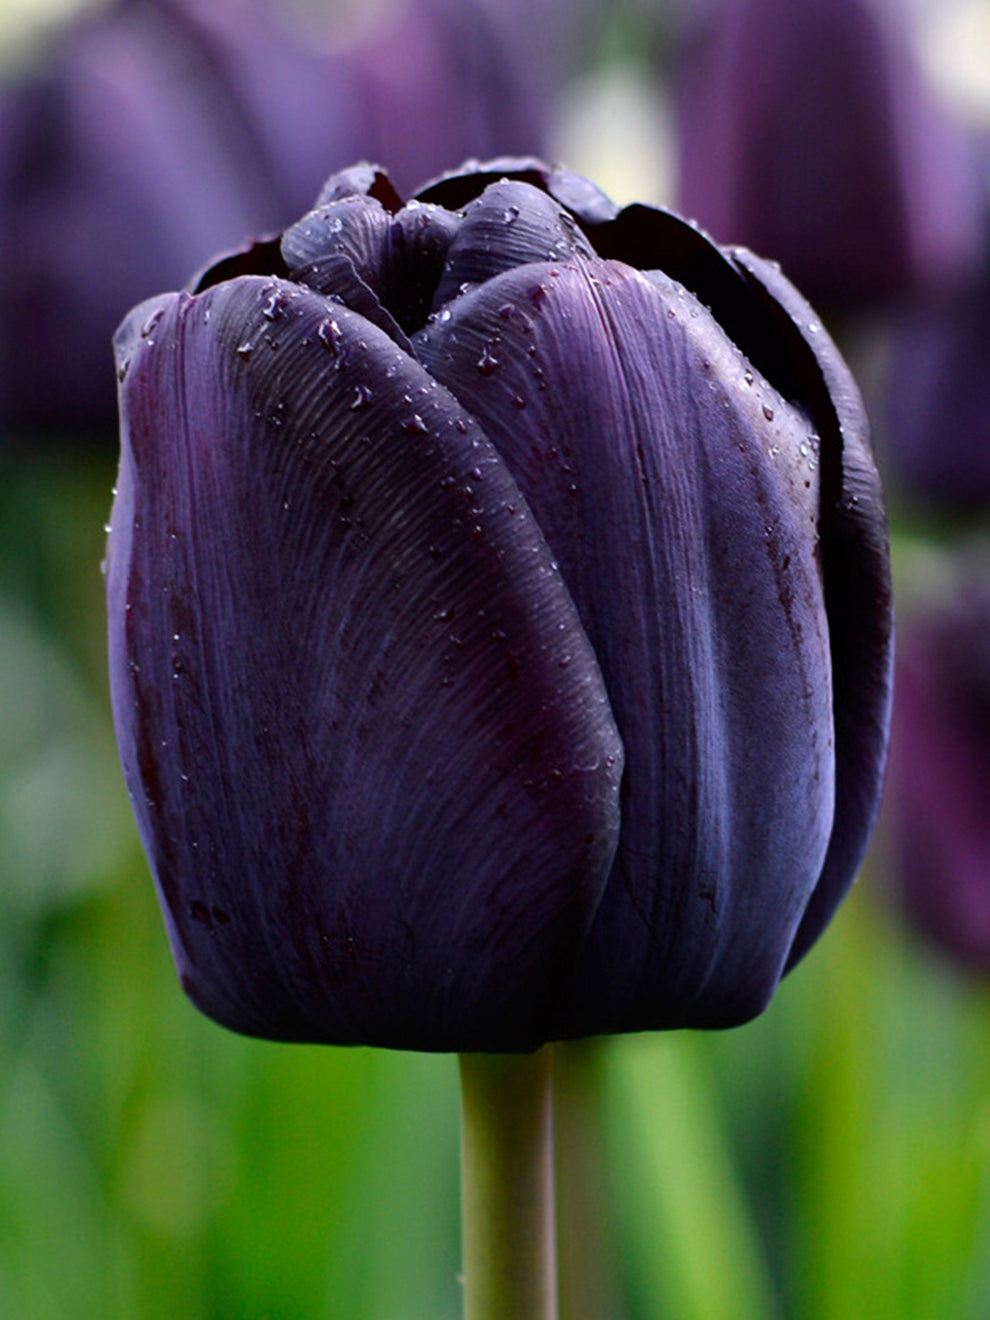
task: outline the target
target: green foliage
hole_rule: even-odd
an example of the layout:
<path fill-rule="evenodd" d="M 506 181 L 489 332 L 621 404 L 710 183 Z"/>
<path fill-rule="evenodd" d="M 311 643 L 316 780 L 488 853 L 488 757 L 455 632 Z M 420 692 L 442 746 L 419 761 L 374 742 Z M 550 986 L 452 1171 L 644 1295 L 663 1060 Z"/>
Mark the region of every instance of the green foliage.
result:
<path fill-rule="evenodd" d="M 270 1045 L 235 1037 L 201 1018 L 182 998 L 115 759 L 103 676 L 100 557 L 112 472 L 93 458 L 6 462 L 0 487 L 0 1320 L 454 1320 L 458 1315 L 457 1069 L 453 1058 Z M 608 1260 L 592 1264 L 619 1297 L 607 1320 L 981 1320 L 990 1310 L 990 1014 L 983 988 L 959 980 L 905 934 L 874 877 L 867 875 L 824 938 L 758 1021 L 730 1034 L 629 1037 L 568 1051 L 579 1062 L 567 1082 L 599 1105 L 607 1202 L 590 1195 L 581 1214 L 599 1214 Z M 593 1165 L 598 1146 L 572 1131 L 573 1156 Z"/>

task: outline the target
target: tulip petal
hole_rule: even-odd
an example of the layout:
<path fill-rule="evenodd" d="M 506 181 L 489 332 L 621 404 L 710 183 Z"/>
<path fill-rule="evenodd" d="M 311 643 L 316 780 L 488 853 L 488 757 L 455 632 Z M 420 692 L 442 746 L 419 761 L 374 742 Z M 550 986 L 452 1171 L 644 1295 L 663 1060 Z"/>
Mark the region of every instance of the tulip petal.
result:
<path fill-rule="evenodd" d="M 386 172 L 374 164 L 365 162 L 337 172 L 330 176 L 323 185 L 316 200 L 316 208 L 336 201 L 357 197 L 366 197 L 376 200 L 387 210 L 394 213 L 401 208 L 402 202 Z"/>
<path fill-rule="evenodd" d="M 836 744 L 836 819 L 823 871 L 797 936 L 789 965 L 793 965 L 816 940 L 851 884 L 860 865 L 878 811 L 887 756 L 893 661 L 893 611 L 890 561 L 882 486 L 869 444 L 869 427 L 857 388 L 837 349 L 818 321 L 814 311 L 775 266 L 742 249 L 733 250 L 734 260 L 790 321 L 790 333 L 804 353 L 805 394 L 818 401 L 816 423 L 822 434 L 821 554 L 834 676 Z M 818 371 L 817 388 L 808 378 L 812 370 Z"/>
<path fill-rule="evenodd" d="M 545 194 L 526 182 L 503 180 L 487 186 L 481 196 L 466 205 L 460 226 L 450 246 L 442 277 L 433 296 L 433 310 L 439 310 L 467 285 L 480 283 L 503 271 L 529 263 L 563 259 L 574 255 L 593 256 L 593 250 L 572 216 Z"/>
<path fill-rule="evenodd" d="M 418 201 L 438 204 L 450 210 L 458 210 L 479 196 L 489 185 L 508 180 L 528 184 L 547 193 L 576 216 L 582 223 L 597 224 L 614 218 L 620 208 L 596 185 L 582 176 L 560 167 L 550 167 L 535 157 L 511 157 L 507 156 L 484 161 L 468 162 L 421 187 L 416 194 Z"/>
<path fill-rule="evenodd" d="M 335 201 L 316 208 L 286 230 L 282 237 L 281 252 L 289 271 L 294 273 L 317 259 L 333 255 L 344 255 L 350 259 L 358 275 L 377 292 L 381 292 L 380 274 L 383 264 L 382 254 L 389 232 L 391 216 L 376 199 L 360 196 Z"/>
<path fill-rule="evenodd" d="M 434 290 L 441 279 L 448 250 L 461 222 L 458 217 L 435 205 L 414 203 L 392 217 L 375 199 L 362 196 L 342 199 L 319 207 L 285 232 L 282 242 L 282 253 L 292 276 L 325 293 L 340 294 L 333 284 L 334 271 L 325 264 L 331 258 L 348 258 L 361 281 L 371 289 L 403 330 L 418 329 L 427 319 Z"/>
<path fill-rule="evenodd" d="M 129 317 L 117 338 L 124 444 L 107 559 L 112 693 L 122 760 L 186 989 L 203 1010 L 234 1029 L 279 1038 L 431 1049 L 531 1049 L 543 1041 L 571 973 L 574 947 L 592 920 L 615 852 L 622 750 L 594 654 L 542 534 L 508 470 L 473 419 L 386 336 L 361 318 L 304 287 L 254 276 L 146 304 Z"/>
<path fill-rule="evenodd" d="M 760 1011 L 773 991 L 822 864 L 833 816 L 834 755 L 832 746 L 830 662 L 817 554 L 817 438 L 807 417 L 782 398 L 689 292 L 657 271 L 642 275 L 623 263 L 594 260 L 532 266 L 501 275 L 458 299 L 413 340 L 418 356 L 478 419 L 519 482 L 558 561 L 595 647 L 626 752 L 622 835 L 616 862 L 581 961 L 572 1003 L 558 1024 L 560 1036 L 676 1026 L 728 1025 Z"/>

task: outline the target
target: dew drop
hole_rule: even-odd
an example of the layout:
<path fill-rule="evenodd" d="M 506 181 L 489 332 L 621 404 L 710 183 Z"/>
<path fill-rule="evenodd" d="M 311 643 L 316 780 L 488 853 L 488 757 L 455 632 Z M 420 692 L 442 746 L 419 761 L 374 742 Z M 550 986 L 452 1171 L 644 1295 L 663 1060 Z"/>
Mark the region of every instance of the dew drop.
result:
<path fill-rule="evenodd" d="M 754 376 L 752 371 L 746 370 L 744 373 L 744 380 L 745 384 L 751 386 L 754 382 Z"/>
<path fill-rule="evenodd" d="M 476 365 L 481 374 L 485 376 L 489 376 L 495 371 L 499 364 L 492 350 L 492 344 L 486 343 L 481 356 Z"/>
<path fill-rule="evenodd" d="M 278 320 L 284 313 L 288 304 L 288 297 L 283 290 L 275 289 L 270 295 L 262 310 L 263 317 L 270 322 Z"/>
<path fill-rule="evenodd" d="M 339 354 L 342 335 L 339 325 L 336 320 L 329 318 L 320 323 L 316 331 L 317 337 L 327 350 L 335 357 Z"/>
<path fill-rule="evenodd" d="M 372 398 L 372 392 L 367 385 L 359 385 L 356 389 L 350 405 L 350 411 L 360 411 L 368 407 Z"/>
<path fill-rule="evenodd" d="M 422 417 L 417 413 L 413 413 L 409 418 L 405 419 L 401 425 L 402 432 L 406 434 L 423 434 L 428 433 L 428 427 Z"/>
<path fill-rule="evenodd" d="M 547 298 L 547 288 L 542 284 L 538 284 L 529 289 L 529 296 L 530 300 L 537 309 L 542 309 L 546 302 Z"/>
<path fill-rule="evenodd" d="M 159 307 L 152 311 L 141 327 L 141 337 L 146 338 L 150 335 L 161 320 L 164 315 L 164 307 Z"/>
<path fill-rule="evenodd" d="M 764 404 L 762 409 L 764 417 L 768 421 L 772 421 L 774 418 L 774 412 L 773 408 L 765 404 Z"/>
<path fill-rule="evenodd" d="M 250 358 L 254 351 L 254 344 L 249 341 L 245 341 L 238 345 L 235 351 L 238 357 L 245 361 Z"/>

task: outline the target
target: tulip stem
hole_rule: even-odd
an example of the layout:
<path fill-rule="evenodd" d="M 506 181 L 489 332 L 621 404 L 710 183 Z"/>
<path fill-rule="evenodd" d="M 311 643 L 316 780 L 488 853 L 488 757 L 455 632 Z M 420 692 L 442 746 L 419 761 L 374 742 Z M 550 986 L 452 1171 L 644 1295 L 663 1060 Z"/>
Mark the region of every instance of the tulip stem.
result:
<path fill-rule="evenodd" d="M 554 1197 L 553 1125 L 551 1048 L 547 1046 L 532 1055 L 460 1055 L 462 1110 L 462 1208 L 465 1320 L 557 1320 L 557 1290 Z"/>

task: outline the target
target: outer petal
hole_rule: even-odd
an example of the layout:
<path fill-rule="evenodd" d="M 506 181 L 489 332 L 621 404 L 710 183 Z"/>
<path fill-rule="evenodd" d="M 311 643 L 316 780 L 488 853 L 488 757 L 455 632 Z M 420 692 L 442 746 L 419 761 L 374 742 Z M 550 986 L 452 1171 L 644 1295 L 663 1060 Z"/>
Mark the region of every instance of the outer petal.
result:
<path fill-rule="evenodd" d="M 540 530 L 497 453 L 465 412 L 382 332 L 317 294 L 274 279 L 245 277 L 192 296 L 169 297 L 135 312 L 118 337 L 124 446 L 110 541 L 108 586 L 113 700 L 122 758 L 186 990 L 202 1009 L 233 1028 L 274 1037 L 432 1049 L 528 1049 L 544 1040 L 576 947 L 593 916 L 615 847 L 622 754 L 596 661 Z"/>
<path fill-rule="evenodd" d="M 772 993 L 821 866 L 832 822 L 834 777 L 830 666 L 817 553 L 817 441 L 810 424 L 763 379 L 692 296 L 664 276 L 599 261 L 533 266 L 504 274 L 459 299 L 414 341 L 422 361 L 478 418 L 522 486 L 558 559 L 599 658 L 627 754 L 621 847 L 576 979 L 573 1001 L 557 1025 L 560 1035 L 691 1025 L 726 1025 L 758 1012 Z"/>
<path fill-rule="evenodd" d="M 740 248 L 732 256 L 783 317 L 780 340 L 790 339 L 794 371 L 813 406 L 822 442 L 821 556 L 834 680 L 836 755 L 836 817 L 824 868 L 792 950 L 789 966 L 796 962 L 818 937 L 849 888 L 862 861 L 879 807 L 888 746 L 893 668 L 893 603 L 886 516 L 880 479 L 870 449 L 868 424 L 857 388 L 836 347 L 820 325 L 813 310 L 775 266 Z"/>

